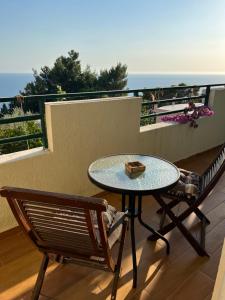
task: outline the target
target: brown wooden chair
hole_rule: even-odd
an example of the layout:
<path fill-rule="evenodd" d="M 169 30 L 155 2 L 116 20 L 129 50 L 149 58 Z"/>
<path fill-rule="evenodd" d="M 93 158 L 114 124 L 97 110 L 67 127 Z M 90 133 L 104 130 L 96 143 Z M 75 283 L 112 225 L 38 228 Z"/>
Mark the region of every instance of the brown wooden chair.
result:
<path fill-rule="evenodd" d="M 221 176 L 225 170 L 225 143 L 219 152 L 217 156 L 214 160 L 205 171 L 199 178 L 199 192 L 197 197 L 174 196 L 169 192 L 159 195 L 154 195 L 156 199 L 161 207 L 157 212 L 162 214 L 160 222 L 160 227 L 159 232 L 163 235 L 167 234 L 168 232 L 177 227 L 192 246 L 200 256 L 209 256 L 205 249 L 205 226 L 211 223 L 207 218 L 201 211 L 198 207 L 206 198 L 215 186 Z M 200 242 L 195 238 L 185 226 L 182 222 L 192 213 L 195 213 L 200 220 L 201 225 Z M 177 215 L 171 210 L 181 202 L 181 201 L 185 201 L 188 206 L 184 211 Z M 171 221 L 169 224 L 165 225 L 165 220 L 166 214 Z M 149 240 L 157 240 L 157 237 L 154 235 L 149 236 Z"/>
<path fill-rule="evenodd" d="M 54 257 L 57 262 L 70 262 L 110 271 L 114 273 L 114 278 L 111 299 L 116 299 L 117 287 L 120 271 L 124 243 L 127 224 L 126 213 L 117 212 L 111 226 L 107 228 L 104 218 L 104 214 L 107 210 L 107 201 L 102 199 L 87 197 L 74 196 L 10 187 L 3 187 L 0 191 L 1 196 L 6 197 L 15 217 L 25 232 L 37 247 L 43 254 L 43 258 L 32 297 L 35 300 L 39 298 L 39 296 L 48 264 L 50 258 Z M 112 247 L 118 239 L 120 242 L 117 259 L 115 263 L 112 255 Z"/>

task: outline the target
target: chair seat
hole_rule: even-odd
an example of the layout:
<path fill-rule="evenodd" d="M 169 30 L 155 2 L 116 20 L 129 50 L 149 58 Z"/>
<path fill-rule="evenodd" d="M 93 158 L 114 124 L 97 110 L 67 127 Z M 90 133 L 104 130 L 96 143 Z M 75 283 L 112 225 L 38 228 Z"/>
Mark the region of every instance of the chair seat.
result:
<path fill-rule="evenodd" d="M 173 188 L 162 194 L 163 198 L 168 198 L 170 199 L 176 197 L 176 198 L 180 198 L 180 200 L 191 199 L 195 199 L 199 196 L 200 190 L 200 182 L 201 176 L 194 172 L 188 171 L 183 169 L 179 169 L 180 171 L 180 178 L 178 182 Z"/>
<path fill-rule="evenodd" d="M 113 226 L 113 225 L 126 213 L 118 211 L 117 212 L 116 208 L 110 205 L 107 205 L 107 209 L 106 212 L 103 212 L 103 220 L 105 227 L 107 234 Z M 109 235 L 108 236 L 108 240 L 109 248 L 112 248 L 114 245 L 119 239 L 121 235 L 122 231 L 122 224 L 121 224 Z M 99 245 L 101 248 L 101 240 L 99 230 L 97 223 L 97 218 L 95 213 L 92 213 L 92 220 L 94 225 L 96 237 Z"/>
<path fill-rule="evenodd" d="M 120 225 L 109 235 L 108 240 L 109 247 L 112 248 L 114 245 L 119 239 L 121 235 L 122 231 L 122 224 Z M 118 212 L 120 211 L 116 212 L 115 216 L 114 217 L 113 223 L 110 225 L 112 226 L 126 213 L 122 212 Z"/>

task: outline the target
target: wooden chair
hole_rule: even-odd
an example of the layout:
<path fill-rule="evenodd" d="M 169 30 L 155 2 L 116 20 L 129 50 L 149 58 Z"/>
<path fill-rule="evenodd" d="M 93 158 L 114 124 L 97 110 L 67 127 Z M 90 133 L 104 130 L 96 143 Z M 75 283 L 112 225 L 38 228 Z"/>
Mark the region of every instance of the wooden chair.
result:
<path fill-rule="evenodd" d="M 6 197 L 15 217 L 25 232 L 37 247 L 43 254 L 43 259 L 32 296 L 32 299 L 37 300 L 39 296 L 50 257 L 54 257 L 57 262 L 70 262 L 110 271 L 114 273 L 114 278 L 111 299 L 116 299 L 117 287 L 120 271 L 124 243 L 127 224 L 126 213 L 117 212 L 111 227 L 107 230 L 104 218 L 104 214 L 107 210 L 107 202 L 102 199 L 87 197 L 74 196 L 10 187 L 3 187 L 0 191 L 1 196 Z M 116 262 L 114 262 L 112 255 L 112 248 L 119 237 L 120 243 Z"/>
<path fill-rule="evenodd" d="M 221 176 L 225 170 L 225 143 L 219 152 L 217 156 L 214 160 L 200 177 L 199 184 L 199 193 L 197 198 L 192 197 L 192 198 L 187 197 L 173 196 L 169 193 L 158 195 L 154 195 L 156 199 L 161 207 L 157 212 L 162 214 L 160 224 L 159 234 L 160 232 L 163 236 L 176 227 L 181 231 L 184 236 L 200 256 L 209 256 L 205 249 L 205 226 L 211 223 L 207 218 L 201 211 L 198 207 L 206 198 L 215 186 Z M 200 237 L 200 241 L 197 241 L 186 227 L 182 223 L 191 213 L 195 213 L 200 220 L 201 228 Z M 172 210 L 175 206 L 179 204 L 183 200 L 189 207 L 178 215 L 176 215 Z M 165 218 L 166 214 L 172 222 L 166 225 L 164 225 Z M 147 239 L 152 240 L 157 240 L 156 235 L 152 235 Z"/>

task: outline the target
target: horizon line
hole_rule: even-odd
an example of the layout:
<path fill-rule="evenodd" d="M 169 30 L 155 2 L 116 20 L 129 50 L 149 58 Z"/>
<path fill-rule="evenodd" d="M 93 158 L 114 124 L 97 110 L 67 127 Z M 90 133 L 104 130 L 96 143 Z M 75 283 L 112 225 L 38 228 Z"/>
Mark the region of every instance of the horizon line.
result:
<path fill-rule="evenodd" d="M 201 71 L 194 72 L 188 71 L 154 71 L 156 72 L 148 71 L 133 71 L 135 72 L 130 71 L 132 72 L 127 72 L 129 76 L 130 75 L 190 75 L 225 75 L 225 71 L 217 71 L 219 72 L 213 71 L 205 71 L 207 72 Z M 0 74 L 26 74 L 33 75 L 33 73 L 29 72 L 0 72 Z"/>
<path fill-rule="evenodd" d="M 187 74 L 194 75 L 225 75 L 225 71 L 215 72 L 211 72 L 197 71 L 199 72 L 182 71 L 176 72 L 178 71 L 172 72 L 164 72 L 157 71 L 155 72 L 128 72 L 128 74 L 135 75 L 144 74 L 149 75 L 153 74 L 152 75 L 158 74 L 159 75 L 189 75 Z"/>

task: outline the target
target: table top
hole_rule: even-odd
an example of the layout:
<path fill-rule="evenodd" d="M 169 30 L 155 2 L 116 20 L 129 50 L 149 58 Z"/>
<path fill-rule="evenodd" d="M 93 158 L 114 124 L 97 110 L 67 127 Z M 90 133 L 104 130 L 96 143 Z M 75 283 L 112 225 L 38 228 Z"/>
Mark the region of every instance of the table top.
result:
<path fill-rule="evenodd" d="M 98 186 L 106 190 L 109 190 L 115 192 L 137 192 L 145 194 L 160 190 L 167 189 L 173 186 L 178 181 L 180 177 L 180 173 L 177 167 L 173 164 L 159 157 L 146 155 L 132 154 L 120 154 L 118 155 L 106 156 L 95 161 L 89 166 L 88 171 L 88 175 L 91 181 Z M 134 161 L 138 161 L 146 166 L 146 170 L 135 178 L 131 178 L 126 174 L 125 169 L 125 162 L 131 162 Z"/>

